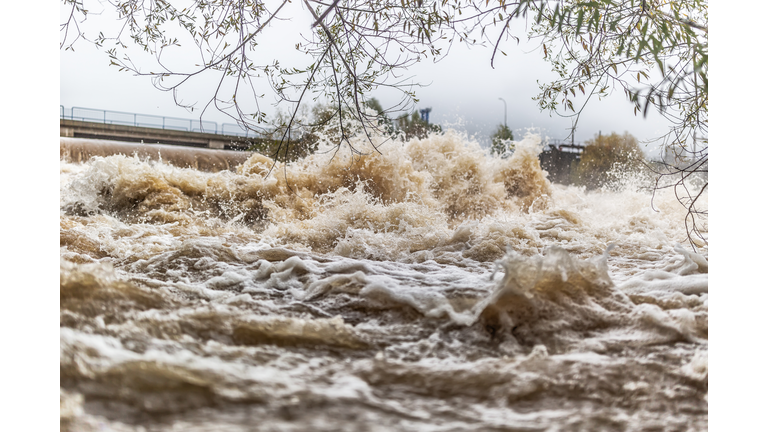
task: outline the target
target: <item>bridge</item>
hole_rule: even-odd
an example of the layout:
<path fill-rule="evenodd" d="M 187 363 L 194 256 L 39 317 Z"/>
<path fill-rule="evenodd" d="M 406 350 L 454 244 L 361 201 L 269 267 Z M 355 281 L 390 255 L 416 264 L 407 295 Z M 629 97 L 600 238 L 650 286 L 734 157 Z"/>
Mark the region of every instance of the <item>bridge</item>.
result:
<path fill-rule="evenodd" d="M 60 137 L 85 138 L 151 144 L 164 144 L 228 150 L 245 150 L 256 144 L 263 144 L 268 140 L 255 136 L 254 132 L 242 129 L 238 124 L 225 124 L 220 125 L 215 122 L 160 116 L 76 107 L 67 110 L 61 105 L 60 128 Z"/>

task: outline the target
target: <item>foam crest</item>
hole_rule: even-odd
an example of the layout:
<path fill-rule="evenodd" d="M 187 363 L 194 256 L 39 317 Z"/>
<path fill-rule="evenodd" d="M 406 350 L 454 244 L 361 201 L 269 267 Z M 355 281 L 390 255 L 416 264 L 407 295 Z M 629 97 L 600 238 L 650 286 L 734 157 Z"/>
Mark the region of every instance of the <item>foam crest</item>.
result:
<path fill-rule="evenodd" d="M 386 204 L 364 192 L 363 187 L 357 187 L 354 191 L 342 188 L 321 197 L 317 206 L 316 216 L 308 220 L 298 221 L 290 219 L 272 223 L 262 234 L 267 237 L 289 244 L 296 243 L 309 246 L 314 250 L 320 252 L 334 251 L 341 256 L 354 256 L 360 258 L 387 259 L 396 259 L 411 252 L 436 247 L 449 233 L 444 215 L 434 208 L 419 202 L 409 201 Z"/>
<path fill-rule="evenodd" d="M 449 131 L 420 140 L 387 142 L 368 154 L 325 154 L 320 152 L 288 165 L 277 163 L 263 155 L 254 154 L 234 172 L 206 173 L 123 156 L 94 157 L 85 171 L 76 174 L 64 187 L 62 208 L 75 215 L 111 214 L 128 221 L 161 224 L 175 223 L 195 230 L 215 228 L 218 220 L 228 223 L 244 223 L 264 232 L 265 237 L 296 247 L 308 247 L 319 252 L 335 251 L 339 255 L 383 259 L 405 259 L 412 254 L 449 244 L 451 227 L 501 211 L 508 213 L 546 208 L 550 186 L 538 164 L 537 154 L 540 149 L 534 137 L 518 143 L 518 151 L 507 160 L 488 158 L 476 142 L 468 142 L 462 135 Z M 426 252 L 421 259 L 435 256 Z M 499 250 L 490 258 L 498 258 Z"/>
<path fill-rule="evenodd" d="M 568 335 L 575 326 L 613 326 L 618 324 L 617 309 L 625 311 L 630 307 L 628 298 L 619 296 L 614 298 L 613 284 L 607 272 L 607 254 L 592 260 L 582 260 L 575 258 L 559 247 L 548 247 L 541 256 L 524 257 L 511 249 L 496 265 L 504 270 L 504 275 L 491 295 L 477 305 L 475 309 L 484 323 L 496 332 L 502 331 L 509 332 L 516 327 L 518 339 L 536 340 L 557 338 L 559 330 Z"/>
<path fill-rule="evenodd" d="M 162 296 L 121 278 L 116 273 L 111 263 L 107 262 L 101 262 L 82 264 L 77 264 L 61 259 L 60 264 L 60 307 L 87 316 L 94 316 L 101 313 L 114 314 L 119 313 L 115 308 L 130 308 L 145 309 L 164 306 L 167 302 Z"/>
<path fill-rule="evenodd" d="M 329 319 L 322 319 L 308 320 L 293 318 L 265 317 L 254 318 L 240 322 L 233 329 L 233 339 L 238 343 L 247 345 L 274 344 L 281 346 L 300 345 L 321 345 L 344 348 L 357 349 L 367 348 L 368 344 L 351 328 L 345 324 L 343 319 L 339 316 Z"/>
<path fill-rule="evenodd" d="M 507 338 L 514 345 L 543 344 L 558 351 L 574 343 L 583 344 L 597 343 L 593 348 L 619 342 L 610 334 L 614 331 L 632 329 L 634 343 L 643 345 L 672 340 L 700 341 L 707 333 L 706 306 L 701 306 L 699 296 L 691 300 L 692 304 L 645 301 L 629 288 L 632 284 L 616 287 L 608 273 L 607 262 L 611 248 L 607 249 L 603 255 L 587 260 L 577 259 L 558 246 L 545 248 L 543 255 L 526 257 L 511 250 L 496 265 L 505 272 L 493 292 L 473 308 L 480 322 L 495 335 Z M 610 329 L 604 336 L 589 343 L 585 333 L 604 331 Z M 681 290 L 688 294 L 700 294 L 699 289 Z M 664 286 L 668 289 L 674 289 L 674 284 Z"/>
<path fill-rule="evenodd" d="M 674 251 L 683 257 L 668 264 L 662 269 L 648 271 L 639 276 L 632 278 L 621 285 L 621 290 L 634 294 L 654 292 L 659 292 L 663 295 L 667 293 L 680 293 L 688 295 L 708 294 L 708 261 L 702 255 L 688 251 L 678 244 L 674 246 Z"/>

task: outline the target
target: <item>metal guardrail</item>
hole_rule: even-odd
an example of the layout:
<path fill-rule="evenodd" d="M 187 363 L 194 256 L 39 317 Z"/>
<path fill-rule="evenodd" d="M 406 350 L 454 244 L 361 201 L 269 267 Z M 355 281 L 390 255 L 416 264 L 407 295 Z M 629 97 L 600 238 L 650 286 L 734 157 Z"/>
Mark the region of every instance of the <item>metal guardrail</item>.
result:
<path fill-rule="evenodd" d="M 585 145 L 581 143 L 573 143 L 573 144 L 569 141 L 554 140 L 547 143 L 547 146 L 558 150 L 563 152 L 574 153 L 582 153 L 585 147 Z"/>
<path fill-rule="evenodd" d="M 244 129 L 238 124 L 223 123 L 220 128 L 217 122 L 186 119 L 174 117 L 152 115 L 78 107 L 70 107 L 68 116 L 64 106 L 60 105 L 61 110 L 60 118 L 64 119 L 95 122 L 128 126 L 156 128 L 181 131 L 196 132 L 245 137 L 256 137 L 255 132 Z"/>

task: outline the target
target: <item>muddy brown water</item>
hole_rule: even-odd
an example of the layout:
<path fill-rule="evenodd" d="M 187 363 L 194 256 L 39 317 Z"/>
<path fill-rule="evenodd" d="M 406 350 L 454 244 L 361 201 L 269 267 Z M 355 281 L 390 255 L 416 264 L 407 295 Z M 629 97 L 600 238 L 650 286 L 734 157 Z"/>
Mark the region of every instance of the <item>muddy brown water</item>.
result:
<path fill-rule="evenodd" d="M 653 211 L 645 178 L 627 176 L 611 188 L 592 192 L 550 183 L 538 163 L 536 137 L 518 142 L 512 158 L 489 158 L 476 143 L 450 132 L 406 143 L 384 143 L 379 152 L 356 158 L 342 151 L 333 158 L 323 151 L 284 167 L 259 154 L 220 170 L 190 163 L 201 150 L 172 149 L 155 160 L 147 154 L 78 153 L 63 144 L 60 171 L 60 373 L 62 430 L 80 431 L 307 431 L 688 431 L 708 428 L 708 246 L 700 243 L 695 253 L 686 245 L 683 210 L 670 193 L 657 194 Z"/>

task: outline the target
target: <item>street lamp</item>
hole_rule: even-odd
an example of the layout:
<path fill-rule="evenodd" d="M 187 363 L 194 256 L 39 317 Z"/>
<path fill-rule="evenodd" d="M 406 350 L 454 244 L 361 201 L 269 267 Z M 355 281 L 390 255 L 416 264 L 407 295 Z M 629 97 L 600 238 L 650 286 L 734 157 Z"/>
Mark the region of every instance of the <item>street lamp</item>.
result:
<path fill-rule="evenodd" d="M 502 98 L 500 96 L 499 101 L 500 99 L 503 103 L 504 101 L 504 123 L 505 129 L 507 126 L 507 106 L 506 101 Z"/>

